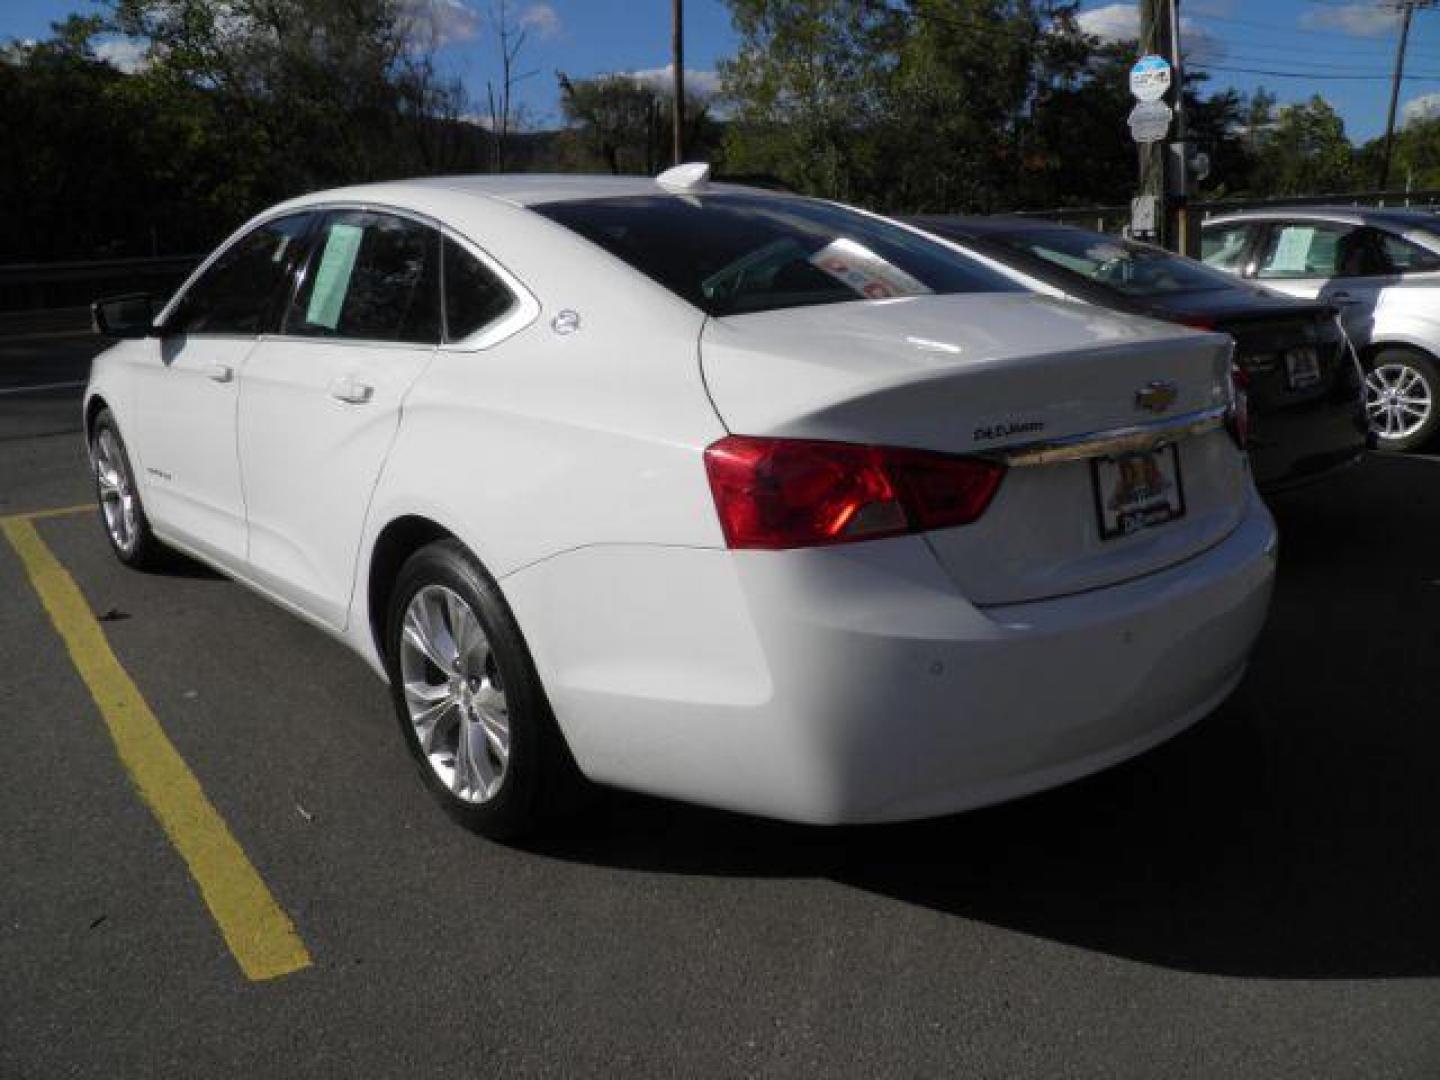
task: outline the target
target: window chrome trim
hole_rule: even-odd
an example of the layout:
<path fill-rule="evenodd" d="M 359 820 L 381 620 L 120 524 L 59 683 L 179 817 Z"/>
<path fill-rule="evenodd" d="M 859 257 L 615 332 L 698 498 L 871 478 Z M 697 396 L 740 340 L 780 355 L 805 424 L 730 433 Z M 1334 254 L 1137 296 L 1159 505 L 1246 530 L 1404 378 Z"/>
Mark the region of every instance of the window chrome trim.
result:
<path fill-rule="evenodd" d="M 163 328 L 163 321 L 196 280 L 221 256 L 237 242 L 255 230 L 281 218 L 304 213 L 323 215 L 336 211 L 359 211 L 391 214 L 434 229 L 443 238 L 449 238 L 475 257 L 509 289 L 516 302 L 505 316 L 463 339 L 451 342 L 427 343 L 274 333 L 245 336 L 246 340 L 257 340 L 381 346 L 444 350 L 450 352 L 474 352 L 490 348 L 524 329 L 539 317 L 542 305 L 522 282 L 483 248 L 448 224 L 421 211 L 374 201 L 340 200 L 316 202 L 281 208 L 246 222 L 212 252 L 180 287 L 155 320 Z M 443 313 L 443 271 L 440 284 Z M 303 281 L 296 281 L 297 292 Z"/>
<path fill-rule="evenodd" d="M 1053 440 L 1017 444 L 978 455 L 1016 468 L 1037 466 L 1154 450 L 1190 437 L 1216 430 L 1224 426 L 1229 406 L 1218 406 L 1168 419 Z"/>

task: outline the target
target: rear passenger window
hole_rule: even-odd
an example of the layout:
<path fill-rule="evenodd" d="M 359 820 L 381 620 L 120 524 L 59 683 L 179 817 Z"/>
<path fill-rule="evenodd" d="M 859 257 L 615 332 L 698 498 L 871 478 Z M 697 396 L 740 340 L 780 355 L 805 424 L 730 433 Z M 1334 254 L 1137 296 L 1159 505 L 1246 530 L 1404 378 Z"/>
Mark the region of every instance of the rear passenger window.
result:
<path fill-rule="evenodd" d="M 1440 271 L 1440 255 L 1403 239 L 1389 234 L 1382 234 L 1382 244 L 1385 255 L 1394 272 L 1402 274 Z"/>
<path fill-rule="evenodd" d="M 457 341 L 468 337 L 501 318 L 515 306 L 515 297 L 500 279 L 475 256 L 447 237 L 443 240 L 444 256 L 445 340 Z"/>
<path fill-rule="evenodd" d="M 364 211 L 346 211 L 329 214 L 315 243 L 302 285 L 291 303 L 284 328 L 289 335 L 437 344 L 440 339 L 440 235 L 434 228 L 394 215 Z"/>

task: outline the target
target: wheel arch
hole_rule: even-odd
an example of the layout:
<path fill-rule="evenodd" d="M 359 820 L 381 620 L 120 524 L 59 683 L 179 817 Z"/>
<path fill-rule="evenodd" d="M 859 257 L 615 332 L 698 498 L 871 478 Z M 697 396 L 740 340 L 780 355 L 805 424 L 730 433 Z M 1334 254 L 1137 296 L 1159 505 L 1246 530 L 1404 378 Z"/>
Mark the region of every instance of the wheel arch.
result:
<path fill-rule="evenodd" d="M 372 643 L 382 662 L 386 661 L 385 634 L 386 615 L 400 569 L 410 556 L 430 543 L 445 539 L 458 539 L 453 532 L 428 517 L 416 514 L 407 514 L 391 520 L 378 534 L 372 548 L 366 582 L 366 609 Z"/>
<path fill-rule="evenodd" d="M 84 429 L 87 447 L 93 437 L 95 424 L 100 412 L 110 408 L 109 404 L 101 393 L 94 393 L 88 399 L 84 407 Z"/>

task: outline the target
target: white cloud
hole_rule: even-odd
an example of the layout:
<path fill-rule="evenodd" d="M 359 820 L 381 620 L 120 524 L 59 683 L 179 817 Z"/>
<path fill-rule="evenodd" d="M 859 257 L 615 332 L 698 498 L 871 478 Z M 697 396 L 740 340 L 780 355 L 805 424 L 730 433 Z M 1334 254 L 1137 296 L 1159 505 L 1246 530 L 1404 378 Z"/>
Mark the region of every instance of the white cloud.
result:
<path fill-rule="evenodd" d="M 1300 26 L 1310 29 L 1338 30 L 1346 34 L 1363 37 L 1377 37 L 1392 33 L 1398 26 L 1401 17 L 1393 5 L 1358 2 L 1306 11 L 1300 18 Z"/>
<path fill-rule="evenodd" d="M 1081 12 L 1076 17 L 1076 23 L 1082 31 L 1107 43 L 1138 40 L 1140 33 L 1138 7 L 1134 2 L 1118 2 Z M 1180 22 L 1181 42 L 1185 59 L 1201 64 L 1219 62 L 1225 55 L 1224 44 L 1216 36 L 1183 15 Z"/>
<path fill-rule="evenodd" d="M 437 48 L 474 39 L 479 35 L 482 21 L 481 14 L 463 0 L 401 0 L 399 5 L 401 25 L 409 35 L 419 38 L 425 46 Z"/>
<path fill-rule="evenodd" d="M 720 81 L 717 72 L 710 70 L 700 70 L 684 68 L 685 91 L 687 95 L 693 95 L 703 100 L 716 96 L 720 89 Z M 673 86 L 673 64 L 668 64 L 662 67 L 619 73 L 642 83 L 650 85 L 659 90 L 668 92 Z"/>
<path fill-rule="evenodd" d="M 560 17 L 551 4 L 542 2 L 528 5 L 521 13 L 518 21 L 520 26 L 533 32 L 542 39 L 548 39 L 558 36 L 563 28 Z"/>
<path fill-rule="evenodd" d="M 1430 120 L 1440 119 L 1440 92 L 1433 92 L 1411 99 L 1405 103 L 1402 110 L 1402 127 Z"/>
<path fill-rule="evenodd" d="M 98 40 L 94 47 L 95 56 L 126 74 L 133 74 L 143 70 L 149 65 L 149 47 L 147 42 L 132 38 L 117 37 Z"/>

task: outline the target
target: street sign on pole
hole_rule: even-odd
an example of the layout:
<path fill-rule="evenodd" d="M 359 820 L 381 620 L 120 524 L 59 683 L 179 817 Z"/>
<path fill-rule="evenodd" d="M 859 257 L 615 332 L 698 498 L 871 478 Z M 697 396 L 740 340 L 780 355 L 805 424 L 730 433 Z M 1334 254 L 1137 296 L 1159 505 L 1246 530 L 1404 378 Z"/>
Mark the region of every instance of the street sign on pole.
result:
<path fill-rule="evenodd" d="M 1147 55 L 1135 63 L 1129 74 L 1129 84 L 1132 95 L 1141 103 L 1151 103 L 1160 101 L 1168 91 L 1171 85 L 1171 64 L 1164 58 L 1157 55 Z"/>
<path fill-rule="evenodd" d="M 1139 102 L 1128 116 L 1128 122 L 1133 139 L 1138 143 L 1150 143 L 1162 141 L 1167 135 L 1173 114 L 1171 108 L 1163 102 Z"/>
<path fill-rule="evenodd" d="M 1156 207 L 1157 199 L 1152 195 L 1142 195 L 1132 199 L 1132 209 L 1130 227 L 1132 236 L 1153 236 L 1156 232 Z"/>

